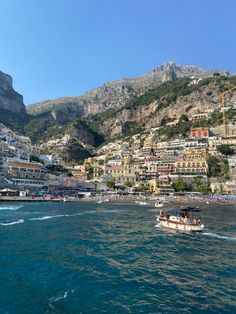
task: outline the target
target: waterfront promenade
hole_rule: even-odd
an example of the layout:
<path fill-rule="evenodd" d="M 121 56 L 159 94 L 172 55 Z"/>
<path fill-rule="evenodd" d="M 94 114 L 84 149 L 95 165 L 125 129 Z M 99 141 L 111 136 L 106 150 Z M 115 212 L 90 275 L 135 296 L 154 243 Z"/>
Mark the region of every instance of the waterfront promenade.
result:
<path fill-rule="evenodd" d="M 186 204 L 193 203 L 203 203 L 207 204 L 212 203 L 236 203 L 236 195 L 203 195 L 199 196 L 185 195 L 167 196 L 133 195 L 106 194 L 103 195 L 97 194 L 97 195 L 86 197 L 74 197 L 64 196 L 66 197 L 59 196 L 55 197 L 51 196 L 38 197 L 32 196 L 0 196 L 0 202 L 68 202 L 91 201 L 96 202 L 100 201 L 119 202 L 126 202 L 130 203 L 138 201 L 145 201 L 149 205 L 155 205 L 156 201 L 160 201 L 167 205 L 173 203 L 182 203 Z"/>

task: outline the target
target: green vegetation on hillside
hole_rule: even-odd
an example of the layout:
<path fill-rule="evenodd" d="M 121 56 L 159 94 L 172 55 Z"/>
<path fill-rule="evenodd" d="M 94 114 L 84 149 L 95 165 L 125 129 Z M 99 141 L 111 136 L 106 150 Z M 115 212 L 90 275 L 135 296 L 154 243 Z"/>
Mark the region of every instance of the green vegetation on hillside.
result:
<path fill-rule="evenodd" d="M 222 145 L 217 146 L 217 151 L 218 151 L 222 154 L 226 156 L 228 155 L 232 155 L 234 152 L 234 151 L 230 145 L 226 144 L 222 144 Z"/>
<path fill-rule="evenodd" d="M 63 149 L 63 154 L 62 156 L 65 162 L 80 162 L 85 159 L 92 156 L 92 154 L 82 146 L 80 142 L 75 138 L 73 138 L 69 140 L 69 141 L 65 146 L 64 151 Z"/>
<path fill-rule="evenodd" d="M 223 122 L 223 118 L 222 114 L 219 110 L 215 110 L 215 111 L 211 113 L 208 119 L 201 119 L 193 122 L 189 121 L 188 117 L 184 114 L 180 118 L 178 123 L 174 126 L 166 126 L 166 125 L 166 123 L 170 122 L 168 118 L 164 118 L 161 122 L 159 126 L 163 127 L 163 125 L 167 127 L 161 129 L 157 131 L 157 137 L 159 138 L 163 138 L 168 139 L 182 137 L 184 138 L 188 136 L 191 128 L 200 127 L 212 127 L 221 125 Z"/>
<path fill-rule="evenodd" d="M 159 101 L 159 104 L 157 110 L 158 111 L 168 106 L 172 103 L 176 101 L 178 97 L 183 96 L 189 95 L 195 90 L 202 86 L 209 84 L 209 79 L 205 79 L 201 81 L 196 85 L 190 85 L 191 79 L 189 78 L 183 78 L 175 81 L 171 81 L 163 83 L 159 85 L 155 88 L 149 90 L 142 95 L 138 97 L 136 97 L 131 101 L 125 105 L 125 106 L 118 110 L 119 111 L 123 109 L 133 109 L 139 106 L 147 105 L 155 101 Z"/>
<path fill-rule="evenodd" d="M 210 90 L 207 91 L 207 96 L 211 97 L 212 93 L 212 90 L 216 89 L 220 92 L 230 89 L 235 84 L 236 86 L 236 76 L 227 77 L 227 76 L 214 75 L 213 77 L 202 79 L 196 84 L 189 84 L 192 80 L 189 78 L 184 78 L 173 81 L 167 82 L 157 85 L 157 87 L 149 90 L 140 96 L 135 97 L 125 105 L 118 109 L 110 108 L 103 112 L 95 115 L 89 119 L 89 127 L 98 133 L 101 126 L 106 120 L 117 117 L 122 110 L 134 110 L 141 106 L 147 106 L 154 101 L 158 101 L 158 106 L 155 112 L 151 113 L 152 117 L 158 114 L 159 111 L 167 107 L 172 103 L 176 102 L 179 97 L 189 95 L 196 90 L 200 90 L 205 86 L 209 86 Z M 201 120 L 194 122 L 187 121 L 182 121 L 175 127 L 169 127 L 164 130 L 162 135 L 167 138 L 173 138 L 171 137 L 181 136 L 186 137 L 191 127 L 206 126 L 212 127 L 222 124 L 222 113 L 216 109 L 209 117 L 208 120 Z M 133 135 L 143 130 L 143 126 L 127 121 L 123 121 L 126 123 L 122 127 L 122 134 L 118 137 L 120 138 Z M 231 109 L 226 113 L 229 120 L 235 119 L 236 115 L 236 109 Z M 166 119 L 161 122 L 160 127 L 165 125 L 172 120 L 166 116 Z M 109 133 L 105 138 L 109 138 Z"/>
<path fill-rule="evenodd" d="M 69 171 L 70 170 L 65 168 L 61 165 L 48 165 L 46 168 L 51 172 L 59 172 L 66 173 L 68 175 L 72 176 L 71 172 Z"/>
<path fill-rule="evenodd" d="M 206 159 L 206 160 L 208 164 L 208 171 L 209 177 L 222 177 L 226 176 L 229 172 L 229 168 L 227 159 L 223 158 L 216 157 L 214 156 L 208 155 Z"/>
<path fill-rule="evenodd" d="M 192 123 L 188 120 L 188 118 L 184 113 L 180 118 L 178 124 L 177 122 L 176 126 L 173 126 L 162 128 L 157 132 L 157 137 L 164 137 L 167 139 L 175 138 L 179 136 L 184 137 L 186 137 L 187 136 L 189 132 L 191 127 L 192 127 Z"/>
<path fill-rule="evenodd" d="M 22 113 L 18 113 L 9 111 L 2 108 L 0 108 L 0 122 L 12 130 L 19 133 L 24 134 L 24 125 L 25 125 L 30 121 L 30 117 L 28 114 Z"/>

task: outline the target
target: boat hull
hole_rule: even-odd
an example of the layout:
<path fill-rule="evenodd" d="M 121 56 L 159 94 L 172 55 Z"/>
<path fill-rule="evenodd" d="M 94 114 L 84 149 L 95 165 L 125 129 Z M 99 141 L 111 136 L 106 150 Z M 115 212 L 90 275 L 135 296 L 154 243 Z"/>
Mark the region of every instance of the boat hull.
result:
<path fill-rule="evenodd" d="M 159 222 L 160 226 L 166 229 L 175 231 L 179 232 L 198 233 L 203 231 L 204 229 L 204 225 L 202 224 L 184 223 L 186 222 L 174 221 L 168 220 L 164 218 L 159 218 Z"/>
<path fill-rule="evenodd" d="M 161 203 L 159 204 L 155 204 L 155 207 L 160 208 L 161 208 L 165 205 Z"/>

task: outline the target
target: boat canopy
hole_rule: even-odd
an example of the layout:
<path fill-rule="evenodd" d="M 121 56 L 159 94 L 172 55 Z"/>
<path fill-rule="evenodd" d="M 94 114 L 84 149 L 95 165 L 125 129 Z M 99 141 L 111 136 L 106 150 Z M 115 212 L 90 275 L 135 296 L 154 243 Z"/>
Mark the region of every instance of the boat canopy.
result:
<path fill-rule="evenodd" d="M 181 212 L 199 212 L 202 210 L 196 207 L 192 207 L 188 206 L 187 207 L 183 207 L 179 209 Z"/>

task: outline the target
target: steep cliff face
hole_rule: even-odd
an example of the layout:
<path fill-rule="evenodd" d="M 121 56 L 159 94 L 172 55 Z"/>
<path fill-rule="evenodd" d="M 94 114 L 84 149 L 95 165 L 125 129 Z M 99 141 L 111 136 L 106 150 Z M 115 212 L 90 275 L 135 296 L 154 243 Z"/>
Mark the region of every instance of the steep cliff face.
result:
<path fill-rule="evenodd" d="M 155 113 L 158 107 L 158 103 L 159 102 L 155 101 L 150 104 L 143 105 L 138 107 L 139 108 L 124 109 L 116 113 L 113 117 L 102 122 L 99 128 L 99 132 L 105 136 L 111 138 L 119 136 L 130 132 L 135 133 L 140 132 L 144 124 L 148 124 L 151 115 Z"/>
<path fill-rule="evenodd" d="M 26 113 L 25 107 L 23 101 L 23 96 L 18 93 L 13 89 L 11 76 L 0 71 L 0 109 L 3 109 L 14 113 L 18 113 L 22 114 Z"/>
<path fill-rule="evenodd" d="M 186 114 L 191 118 L 191 115 L 203 112 L 212 112 L 221 109 L 221 93 L 236 84 L 236 76 L 226 77 L 228 76 L 222 76 L 220 77 L 214 77 L 205 79 L 193 84 L 193 80 L 184 78 L 172 83 L 162 85 L 155 90 L 146 92 L 145 94 L 138 98 L 129 105 L 114 112 L 112 116 L 107 119 L 101 118 L 98 128 L 98 132 L 109 138 L 117 137 L 149 130 L 158 127 L 163 119 L 175 120 L 181 117 L 181 115 Z M 230 93 L 225 95 L 225 103 L 230 106 L 236 102 L 236 93 Z"/>

